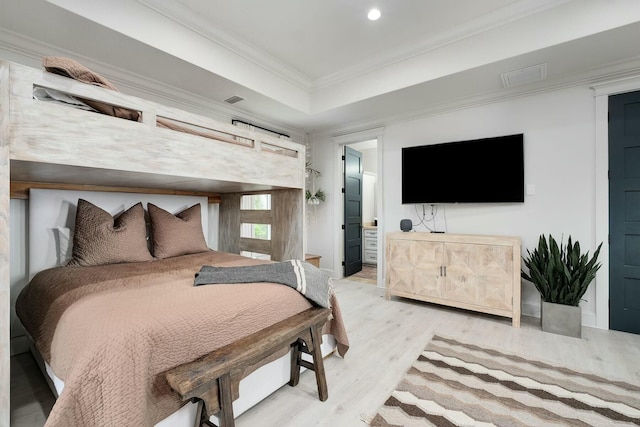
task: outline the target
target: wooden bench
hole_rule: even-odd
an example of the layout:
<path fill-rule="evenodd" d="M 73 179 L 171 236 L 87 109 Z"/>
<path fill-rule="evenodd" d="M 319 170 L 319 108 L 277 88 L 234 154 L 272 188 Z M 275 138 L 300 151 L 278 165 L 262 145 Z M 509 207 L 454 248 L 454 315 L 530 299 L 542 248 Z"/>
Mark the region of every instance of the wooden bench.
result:
<path fill-rule="evenodd" d="M 311 308 L 214 351 L 192 362 L 184 364 L 167 371 L 166 378 L 169 384 L 181 397 L 183 401 L 191 400 L 199 403 L 196 426 L 206 425 L 211 427 L 208 416 L 217 413 L 220 427 L 234 427 L 234 419 L 232 402 L 239 397 L 239 384 L 247 368 L 282 350 L 286 346 L 293 346 L 289 386 L 295 386 L 299 383 L 300 370 L 302 366 L 315 371 L 319 400 L 324 401 L 328 398 L 328 393 L 321 350 L 322 337 L 321 330 L 330 315 L 330 310 L 323 308 Z M 302 353 L 311 354 L 313 363 L 302 359 Z"/>

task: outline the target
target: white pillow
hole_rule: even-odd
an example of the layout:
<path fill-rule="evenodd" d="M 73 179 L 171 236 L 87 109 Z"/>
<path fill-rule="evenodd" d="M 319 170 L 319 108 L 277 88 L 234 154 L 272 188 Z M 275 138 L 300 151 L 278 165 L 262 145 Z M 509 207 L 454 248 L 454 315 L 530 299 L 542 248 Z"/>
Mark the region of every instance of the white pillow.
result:
<path fill-rule="evenodd" d="M 57 252 L 57 266 L 63 266 L 67 264 L 67 262 L 71 260 L 72 256 L 72 245 L 71 232 L 70 228 L 66 227 L 58 227 L 54 231 L 54 235 L 56 236 Z"/>

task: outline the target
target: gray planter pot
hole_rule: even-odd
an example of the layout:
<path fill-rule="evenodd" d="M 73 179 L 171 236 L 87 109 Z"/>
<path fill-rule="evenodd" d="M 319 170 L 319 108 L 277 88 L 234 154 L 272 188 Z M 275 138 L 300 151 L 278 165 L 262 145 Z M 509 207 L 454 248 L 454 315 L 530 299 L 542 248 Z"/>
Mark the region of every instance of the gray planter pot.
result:
<path fill-rule="evenodd" d="M 582 323 L 581 314 L 581 307 L 546 302 L 542 300 L 541 305 L 541 325 L 543 331 L 579 338 L 581 338 Z"/>

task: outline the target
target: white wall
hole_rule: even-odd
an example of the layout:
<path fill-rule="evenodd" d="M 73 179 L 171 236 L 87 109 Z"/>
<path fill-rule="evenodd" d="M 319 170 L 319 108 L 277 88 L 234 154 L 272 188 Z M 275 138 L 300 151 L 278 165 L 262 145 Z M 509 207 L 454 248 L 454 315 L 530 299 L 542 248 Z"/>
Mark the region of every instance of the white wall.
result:
<path fill-rule="evenodd" d="M 362 224 L 372 224 L 376 215 L 375 203 L 376 199 L 375 197 L 376 183 L 376 175 L 367 171 L 363 172 L 362 193 Z"/>
<path fill-rule="evenodd" d="M 311 147 L 313 167 L 323 172 L 316 180 L 316 188 L 322 188 L 326 194 L 326 201 L 312 207 L 307 206 L 310 219 L 307 223 L 307 247 L 306 252 L 321 255 L 320 267 L 334 276 L 338 277 L 334 272 L 335 268 L 333 259 L 334 251 L 334 242 L 333 235 L 335 226 L 339 226 L 334 222 L 333 211 L 335 203 L 342 200 L 342 195 L 333 191 L 336 184 L 334 176 L 339 170 L 341 162 L 339 154 L 335 155 L 335 148 L 332 143 L 325 141 L 324 145 L 310 142 Z"/>
<path fill-rule="evenodd" d="M 376 201 L 375 192 L 376 194 L 377 168 L 377 148 L 371 148 L 373 149 L 359 150 L 362 154 L 363 183 L 362 196 L 362 220 L 363 224 L 373 223 L 374 218 L 377 216 Z"/>
<path fill-rule="evenodd" d="M 540 234 L 552 234 L 558 237 L 570 235 L 581 242 L 583 248 L 593 251 L 599 242 L 595 242 L 595 108 L 593 91 L 586 86 L 570 88 L 493 103 L 389 125 L 384 129 L 384 141 L 380 153 L 384 160 L 382 169 L 378 174 L 378 185 L 382 185 L 384 219 L 380 231 L 384 233 L 398 230 L 401 218 L 411 218 L 417 223 L 415 205 L 401 205 L 401 147 L 520 133 L 524 133 L 525 145 L 525 185 L 535 185 L 535 195 L 526 195 L 524 204 L 498 204 L 440 205 L 436 219 L 437 227 L 451 233 L 461 233 L 521 236 L 523 252 L 535 246 Z M 322 220 L 312 225 L 308 231 L 310 250 L 323 256 L 323 268 L 339 277 L 339 270 L 333 260 L 338 225 L 330 213 L 339 199 L 330 194 L 320 213 Z M 334 144 L 328 136 L 312 136 L 314 164 L 326 171 L 325 180 L 335 177 L 330 171 L 336 167 Z M 523 283 L 523 314 L 539 315 L 539 296 L 532 284 Z M 587 325 L 596 325 L 595 284 L 591 286 L 585 297 L 588 301 L 583 303 L 583 322 Z M 438 178 L 426 175 L 425 182 L 437 185 Z M 322 187 L 333 188 L 333 182 L 324 182 Z"/>
<path fill-rule="evenodd" d="M 362 161 L 363 171 L 372 173 L 377 175 L 377 148 L 370 148 L 372 149 L 359 150 L 362 154 Z"/>

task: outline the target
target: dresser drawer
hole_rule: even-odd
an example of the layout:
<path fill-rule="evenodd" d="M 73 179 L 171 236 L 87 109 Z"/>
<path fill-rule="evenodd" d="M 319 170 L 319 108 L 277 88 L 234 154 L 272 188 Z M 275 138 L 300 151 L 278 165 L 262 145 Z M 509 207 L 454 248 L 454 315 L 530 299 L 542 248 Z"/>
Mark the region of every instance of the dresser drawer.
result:
<path fill-rule="evenodd" d="M 364 243 L 364 249 L 367 250 L 372 250 L 375 252 L 377 249 L 377 239 L 365 238 Z"/>
<path fill-rule="evenodd" d="M 377 239 L 377 230 L 364 229 L 364 238 L 370 238 Z"/>
<path fill-rule="evenodd" d="M 377 251 L 366 250 L 365 249 L 363 262 L 365 263 L 372 264 L 377 264 Z"/>

